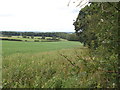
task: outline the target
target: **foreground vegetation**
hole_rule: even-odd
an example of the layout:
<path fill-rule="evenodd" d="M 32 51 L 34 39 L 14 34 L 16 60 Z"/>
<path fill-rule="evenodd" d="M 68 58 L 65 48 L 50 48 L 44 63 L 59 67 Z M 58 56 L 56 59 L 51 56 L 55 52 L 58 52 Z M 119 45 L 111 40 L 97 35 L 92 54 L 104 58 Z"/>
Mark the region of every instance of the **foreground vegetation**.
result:
<path fill-rule="evenodd" d="M 115 77 L 114 73 L 110 72 L 109 74 L 105 68 L 107 65 L 107 68 L 112 67 L 114 68 L 113 64 L 105 65 L 105 60 L 104 62 L 100 61 L 103 59 L 98 52 L 97 56 L 90 52 L 92 51 L 86 47 L 83 47 L 80 43 L 74 42 L 67 42 L 69 41 L 59 43 L 53 42 L 45 43 L 47 42 L 41 43 L 37 43 L 33 42 L 31 43 L 27 42 L 7 41 L 3 41 L 3 68 L 3 73 L 2 71 L 3 77 L 2 76 L 3 82 L 3 87 L 6 88 L 104 88 L 108 87 L 106 88 L 112 88 L 116 87 L 116 85 L 111 77 Z M 111 57 L 111 61 L 116 59 L 112 55 Z M 49 45 L 50 51 L 47 49 L 46 44 Z M 18 48 L 22 52 L 16 52 Z M 76 43 L 76 46 L 79 45 L 79 47 L 73 47 Z M 71 48 L 69 47 L 65 47 L 71 44 Z M 28 50 L 28 46 L 30 50 L 34 50 L 32 52 Z M 23 48 L 27 51 L 28 52 L 24 52 Z M 42 44 L 42 48 L 40 48 L 40 44 Z M 56 49 L 52 48 L 54 47 L 58 49 Z M 35 47 L 38 47 L 37 50 Z M 110 77 L 107 76 L 110 74 Z M 40 52 L 38 52 L 38 48 L 39 50 Z M 34 46 L 34 48 L 33 47 L 29 46 Z M 44 50 L 44 51 L 40 51 L 42 50 Z M 13 47 L 15 48 L 10 48 Z"/>
<path fill-rule="evenodd" d="M 25 88 L 89 88 L 98 87 L 96 88 L 105 87 L 110 83 L 106 77 L 106 76 L 105 72 L 100 71 L 104 68 L 101 67 L 102 63 L 103 62 L 99 63 L 99 59 L 95 58 L 96 57 L 92 58 L 88 55 L 90 55 L 89 50 L 86 48 L 79 48 L 75 49 L 68 49 L 56 51 L 39 53 L 31 54 L 22 54 L 22 53 L 10 55 L 10 56 L 3 57 L 3 87 L 7 87 L 7 88 L 11 87 L 14 88 L 18 87 Z M 115 86 L 114 82 L 113 81 L 113 86 L 109 85 L 110 88 Z"/>
<path fill-rule="evenodd" d="M 47 81 L 53 78 L 51 75 L 57 72 L 61 72 L 58 69 L 62 69 L 60 70 L 62 71 L 63 66 L 59 64 L 66 62 L 61 60 L 65 58 L 61 58 L 63 57 L 58 53 L 63 53 L 71 50 L 69 49 L 72 48 L 76 48 L 79 46 L 81 46 L 82 47 L 80 43 L 78 42 L 62 41 L 64 42 L 28 42 L 10 41 L 1 41 L 3 42 L 2 46 L 3 45 L 2 51 L 3 55 L 3 87 L 19 87 L 23 88 L 24 87 L 44 87 L 44 84 L 48 82 Z M 62 77 L 65 75 L 61 73 Z M 57 76 L 55 75 L 56 79 L 58 75 L 57 73 L 57 75 Z M 59 50 L 62 49 L 64 50 Z M 48 64 L 51 63 L 50 65 Z M 50 77 L 49 75 L 50 73 Z M 46 85 L 45 87 L 47 87 Z M 51 85 L 50 87 L 52 87 Z M 34 80 L 36 81 L 33 81 Z"/>
<path fill-rule="evenodd" d="M 21 88 L 27 87 L 31 87 L 48 88 L 52 88 L 57 87 L 55 88 L 64 87 L 72 87 L 71 84 L 67 84 L 69 81 L 69 79 L 72 75 L 73 74 L 69 72 L 69 69 L 72 69 L 70 64 L 64 60 L 64 58 L 59 55 L 58 52 L 54 51 L 55 52 L 48 52 L 32 54 L 17 54 L 11 55 L 7 57 L 3 58 L 3 87 L 23 87 Z M 61 50 L 63 51 L 59 51 L 59 53 L 62 52 L 62 53 L 66 51 L 66 54 L 69 51 L 70 53 L 70 50 L 65 51 L 67 50 Z M 73 83 L 75 85 L 72 81 L 74 81 L 76 79 L 75 76 L 71 82 L 70 80 L 70 83 Z M 68 79 L 68 81 L 67 82 L 64 80 Z M 68 76 L 71 76 L 69 78 L 68 77 Z M 72 70 L 73 72 L 75 71 L 73 70 Z M 67 83 L 66 84 L 62 84 L 65 83 Z"/>

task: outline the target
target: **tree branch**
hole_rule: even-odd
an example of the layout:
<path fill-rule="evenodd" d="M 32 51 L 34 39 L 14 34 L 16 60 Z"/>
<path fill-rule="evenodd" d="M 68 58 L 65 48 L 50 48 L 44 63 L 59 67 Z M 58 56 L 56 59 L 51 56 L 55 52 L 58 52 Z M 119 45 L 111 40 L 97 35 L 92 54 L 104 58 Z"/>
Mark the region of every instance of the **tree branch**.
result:
<path fill-rule="evenodd" d="M 63 56 L 70 64 L 78 69 L 78 67 L 80 71 L 80 67 L 75 65 L 75 63 L 74 63 L 70 60 L 67 58 L 68 57 L 62 54 L 59 55 Z"/>
<path fill-rule="evenodd" d="M 118 11 L 120 11 L 120 9 L 116 7 L 112 4 L 109 2 L 107 2 L 108 4 L 112 6 Z"/>

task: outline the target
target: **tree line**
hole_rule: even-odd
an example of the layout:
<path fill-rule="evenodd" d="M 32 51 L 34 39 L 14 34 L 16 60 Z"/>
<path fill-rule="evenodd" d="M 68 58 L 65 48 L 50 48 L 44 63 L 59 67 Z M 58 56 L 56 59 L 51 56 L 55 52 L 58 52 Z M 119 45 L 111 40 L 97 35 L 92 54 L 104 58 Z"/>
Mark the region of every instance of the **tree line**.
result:
<path fill-rule="evenodd" d="M 79 37 L 74 33 L 60 32 L 17 32 L 7 31 L 4 31 L 0 32 L 1 34 L 2 32 L 2 36 L 8 36 L 6 37 L 17 36 L 23 36 L 23 38 L 27 38 L 25 37 L 30 36 L 33 38 L 36 36 L 39 36 L 43 38 L 44 39 L 46 37 L 51 37 L 55 38 L 55 37 L 69 40 L 70 41 L 79 41 Z"/>

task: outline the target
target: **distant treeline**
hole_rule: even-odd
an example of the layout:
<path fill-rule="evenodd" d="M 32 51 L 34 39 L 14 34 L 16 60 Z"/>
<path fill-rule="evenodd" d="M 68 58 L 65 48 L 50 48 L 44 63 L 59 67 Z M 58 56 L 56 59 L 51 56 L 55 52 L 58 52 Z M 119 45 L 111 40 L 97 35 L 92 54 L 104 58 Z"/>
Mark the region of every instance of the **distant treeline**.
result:
<path fill-rule="evenodd" d="M 0 40 L 4 40 L 11 41 L 21 41 L 23 40 L 15 39 L 10 39 L 4 38 L 0 38 Z"/>
<path fill-rule="evenodd" d="M 2 35 L 3 36 L 11 37 L 12 36 L 40 36 L 44 37 L 42 36 L 47 37 L 58 37 L 64 39 L 66 39 L 70 41 L 79 41 L 79 40 L 78 36 L 74 33 L 60 32 L 19 32 L 7 31 L 3 31 L 1 32 L 0 32 Z"/>

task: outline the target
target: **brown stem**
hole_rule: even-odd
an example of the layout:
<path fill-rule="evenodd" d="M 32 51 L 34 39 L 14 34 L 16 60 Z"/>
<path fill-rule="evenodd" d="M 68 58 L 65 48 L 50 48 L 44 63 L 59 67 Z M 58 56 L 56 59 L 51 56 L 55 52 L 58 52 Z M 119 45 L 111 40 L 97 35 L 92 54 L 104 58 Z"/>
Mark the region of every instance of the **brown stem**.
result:
<path fill-rule="evenodd" d="M 120 9 L 116 7 L 112 4 L 109 2 L 107 3 L 112 6 L 118 11 L 120 11 Z"/>
<path fill-rule="evenodd" d="M 68 57 L 62 54 L 59 54 L 62 56 L 73 66 L 77 68 L 79 68 L 80 71 L 80 67 L 75 65 L 75 63 L 74 63 L 70 60 L 67 58 Z"/>
<path fill-rule="evenodd" d="M 118 73 L 120 72 L 112 71 L 108 71 L 100 69 L 97 69 L 100 71 L 110 73 Z"/>

